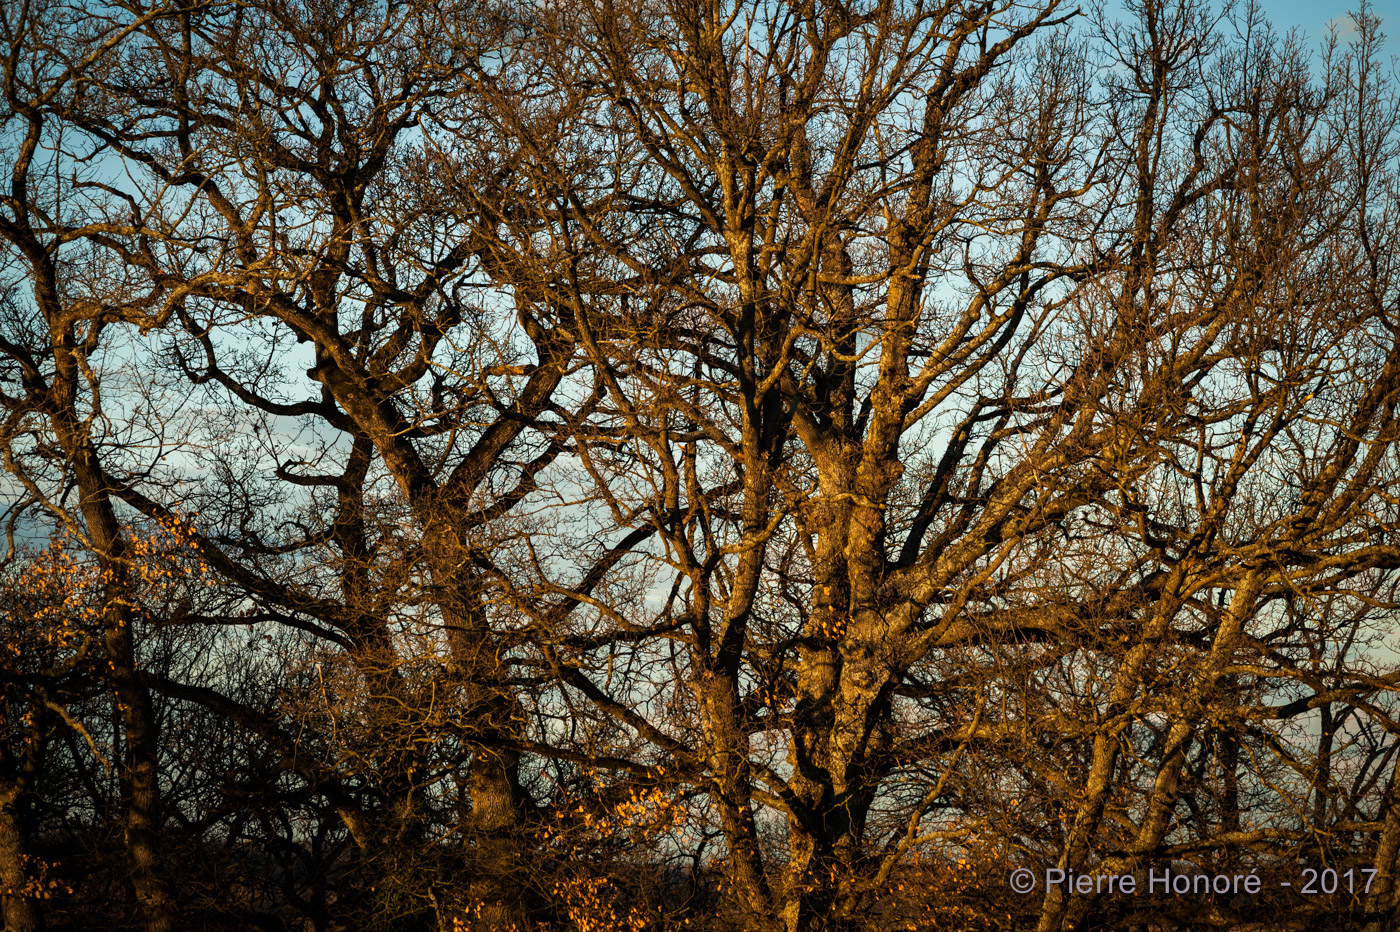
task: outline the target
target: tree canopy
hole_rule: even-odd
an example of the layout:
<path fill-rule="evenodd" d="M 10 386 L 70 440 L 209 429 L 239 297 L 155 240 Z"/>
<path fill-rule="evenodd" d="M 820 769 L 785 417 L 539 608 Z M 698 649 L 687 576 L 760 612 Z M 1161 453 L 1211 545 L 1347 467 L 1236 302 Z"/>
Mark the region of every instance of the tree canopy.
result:
<path fill-rule="evenodd" d="M 0 436 L 7 545 L 0 591 L 0 890 L 5 929 L 243 929 L 628 932 L 1272 928 L 1400 929 L 1400 615 L 1400 98 L 1377 18 L 1364 7 L 1319 46 L 1273 29 L 1257 5 L 1151 0 L 1088 8 L 1053 0 L 451 0 L 0 0 Z M 1098 879 L 1164 871 L 1266 879 L 1250 894 L 1115 894 Z"/>

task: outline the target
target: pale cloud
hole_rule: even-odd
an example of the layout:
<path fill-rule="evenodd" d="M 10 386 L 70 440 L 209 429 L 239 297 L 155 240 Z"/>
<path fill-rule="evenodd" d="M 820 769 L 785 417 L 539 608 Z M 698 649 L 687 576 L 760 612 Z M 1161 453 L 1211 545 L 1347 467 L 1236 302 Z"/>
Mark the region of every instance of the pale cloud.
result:
<path fill-rule="evenodd" d="M 1335 30 L 1338 37 L 1344 37 L 1356 34 L 1357 30 L 1356 25 L 1353 19 L 1350 15 L 1342 15 L 1331 19 L 1327 21 L 1324 27 L 1326 31 L 1330 31 Z"/>

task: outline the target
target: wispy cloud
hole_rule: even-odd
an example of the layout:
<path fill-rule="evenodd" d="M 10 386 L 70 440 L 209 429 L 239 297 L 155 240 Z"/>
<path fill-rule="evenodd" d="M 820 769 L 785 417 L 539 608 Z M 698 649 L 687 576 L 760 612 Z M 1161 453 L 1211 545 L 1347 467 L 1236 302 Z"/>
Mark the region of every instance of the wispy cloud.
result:
<path fill-rule="evenodd" d="M 1339 38 L 1343 38 L 1357 34 L 1357 29 L 1354 19 L 1349 15 L 1341 15 L 1333 18 L 1327 21 L 1324 27 L 1325 32 L 1335 31 Z"/>

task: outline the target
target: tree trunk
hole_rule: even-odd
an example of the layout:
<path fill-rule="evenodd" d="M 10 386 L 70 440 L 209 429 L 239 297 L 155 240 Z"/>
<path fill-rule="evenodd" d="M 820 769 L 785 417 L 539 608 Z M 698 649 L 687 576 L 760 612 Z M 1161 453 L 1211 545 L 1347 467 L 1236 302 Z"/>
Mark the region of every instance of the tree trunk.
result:
<path fill-rule="evenodd" d="M 487 932 L 515 932 L 526 928 L 525 879 L 526 858 L 520 835 L 522 819 L 518 781 L 518 755 L 508 750 L 480 748 L 474 755 L 470 773 L 470 788 L 473 806 L 469 825 L 477 843 L 469 892 L 473 910 L 479 910 L 480 921 Z"/>
<path fill-rule="evenodd" d="M 71 389 L 59 393 L 68 402 L 59 418 L 60 434 L 66 448 L 72 451 L 75 475 L 82 498 L 82 513 L 106 580 L 104 591 L 104 640 L 126 748 L 126 764 L 122 776 L 124 838 L 131 870 L 131 880 L 145 932 L 169 932 L 176 927 L 178 911 L 165 879 L 161 876 L 158 841 L 161 825 L 158 762 L 159 736 L 150 693 L 139 680 L 133 631 L 132 588 L 129 581 L 130 549 L 114 510 L 93 443 L 74 412 Z M 65 372 L 71 384 L 76 384 L 76 373 Z"/>
<path fill-rule="evenodd" d="M 149 693 L 137 682 L 129 623 L 124 620 L 108 631 L 107 642 L 127 746 L 127 766 L 122 780 L 125 800 L 124 836 L 132 873 L 132 882 L 145 932 L 169 932 L 176 927 L 177 910 L 160 870 L 158 839 L 161 825 L 158 780 L 158 735 Z"/>
<path fill-rule="evenodd" d="M 473 753 L 467 778 L 472 810 L 463 817 L 475 845 L 464 896 L 473 918 L 488 932 L 511 932 L 527 928 L 529 910 L 527 901 L 529 854 L 524 838 L 525 794 L 519 783 L 519 754 L 504 746 L 518 719 L 518 707 L 505 685 L 496 646 L 472 586 L 460 580 L 452 589 L 457 600 L 443 609 L 448 620 L 448 640 L 462 693 L 460 699 L 463 712 L 471 716 Z"/>
<path fill-rule="evenodd" d="M 16 811 L 19 799 L 19 787 L 10 782 L 0 790 L 0 885 L 2 889 L 4 932 L 36 932 L 44 928 L 43 917 L 36 900 L 25 893 L 29 880 L 26 869 L 26 847 Z"/>
<path fill-rule="evenodd" d="M 1368 920 L 1363 932 L 1392 932 L 1396 927 L 1397 914 L 1400 910 L 1400 885 L 1396 884 L 1395 874 L 1400 846 L 1400 785 L 1400 758 L 1398 758 L 1383 798 L 1382 829 L 1373 864 L 1377 872 L 1368 901 Z"/>

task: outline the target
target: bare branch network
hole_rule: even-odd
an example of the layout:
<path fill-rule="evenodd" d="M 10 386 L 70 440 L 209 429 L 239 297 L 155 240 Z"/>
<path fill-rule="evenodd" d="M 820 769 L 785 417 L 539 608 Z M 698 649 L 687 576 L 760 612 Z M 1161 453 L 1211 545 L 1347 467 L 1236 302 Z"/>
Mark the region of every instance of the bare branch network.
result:
<path fill-rule="evenodd" d="M 1152 0 L 1089 8 L 1044 0 L 0 0 L 0 493 L 8 542 L 0 587 L 0 898 L 5 930 L 421 930 L 435 932 L 883 932 L 897 930 L 1400 930 L 1400 96 L 1377 17 L 1364 7 L 1320 44 L 1274 30 L 1256 5 Z"/>

